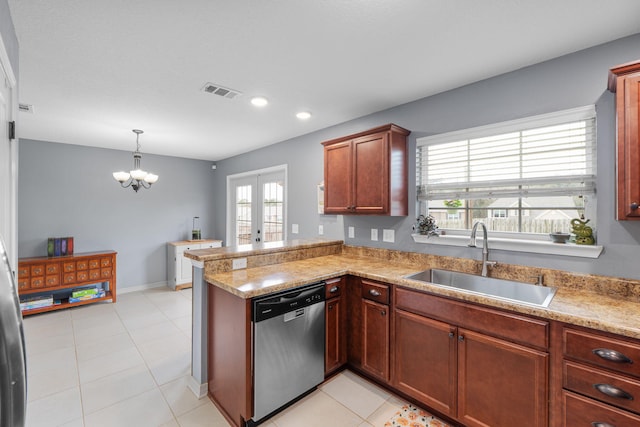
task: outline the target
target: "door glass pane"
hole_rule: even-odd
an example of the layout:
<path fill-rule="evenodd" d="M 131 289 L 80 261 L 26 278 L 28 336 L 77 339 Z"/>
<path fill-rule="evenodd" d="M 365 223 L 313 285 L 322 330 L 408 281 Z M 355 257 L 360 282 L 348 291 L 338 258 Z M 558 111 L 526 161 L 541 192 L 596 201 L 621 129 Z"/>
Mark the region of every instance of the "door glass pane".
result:
<path fill-rule="evenodd" d="M 235 232 L 236 238 L 236 245 L 249 244 L 251 243 L 252 213 L 251 197 L 252 189 L 251 185 L 236 186 L 236 228 Z"/>
<path fill-rule="evenodd" d="M 263 242 L 279 241 L 283 240 L 283 217 L 284 195 L 284 183 L 280 179 L 275 181 L 265 182 L 262 187 L 263 193 L 263 204 L 262 208 L 263 216 Z"/>

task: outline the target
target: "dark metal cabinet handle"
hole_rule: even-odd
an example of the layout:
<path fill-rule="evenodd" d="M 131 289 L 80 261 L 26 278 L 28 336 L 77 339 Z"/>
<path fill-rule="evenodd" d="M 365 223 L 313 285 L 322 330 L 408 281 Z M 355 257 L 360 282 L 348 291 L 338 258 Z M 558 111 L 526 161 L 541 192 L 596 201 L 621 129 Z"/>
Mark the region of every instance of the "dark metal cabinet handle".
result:
<path fill-rule="evenodd" d="M 615 350 L 607 349 L 603 348 L 593 349 L 592 351 L 594 354 L 605 360 L 617 363 L 628 363 L 630 364 L 634 362 L 628 357 L 622 353 Z"/>
<path fill-rule="evenodd" d="M 338 292 L 339 288 L 338 286 L 332 286 L 334 287 L 330 288 L 330 292 L 329 290 L 330 293 L 334 293 Z"/>
<path fill-rule="evenodd" d="M 449 335 L 448 333 L 449 338 L 453 338 L 455 336 L 454 332 L 449 332 Z"/>
<path fill-rule="evenodd" d="M 458 340 L 462 342 L 465 339 L 463 335 L 459 335 L 458 338 Z"/>
<path fill-rule="evenodd" d="M 591 423 L 592 427 L 616 427 L 616 426 L 609 423 L 603 422 L 593 422 Z"/>
<path fill-rule="evenodd" d="M 600 392 L 610 397 L 615 398 L 619 398 L 627 400 L 633 400 L 633 396 L 625 391 L 619 388 L 609 384 L 594 384 L 593 387 Z"/>
<path fill-rule="evenodd" d="M 331 310 L 333 309 L 333 304 L 329 305 L 328 304 L 328 309 Z"/>
<path fill-rule="evenodd" d="M 638 202 L 632 202 L 630 206 L 631 210 L 637 210 L 639 206 Z"/>
<path fill-rule="evenodd" d="M 382 294 L 378 291 L 374 289 L 370 289 L 369 292 L 370 295 L 375 296 L 376 296 L 376 297 L 381 295 Z"/>
<path fill-rule="evenodd" d="M 381 316 L 385 316 L 386 315 L 386 311 L 385 310 L 381 310 Z"/>

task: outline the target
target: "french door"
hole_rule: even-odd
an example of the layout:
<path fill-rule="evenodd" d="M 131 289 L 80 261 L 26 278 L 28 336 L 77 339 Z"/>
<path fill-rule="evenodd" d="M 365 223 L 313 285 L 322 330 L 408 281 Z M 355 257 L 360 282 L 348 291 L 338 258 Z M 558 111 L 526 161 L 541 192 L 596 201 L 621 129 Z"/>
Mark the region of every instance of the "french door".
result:
<path fill-rule="evenodd" d="M 285 215 L 286 211 L 286 166 L 279 167 L 230 176 L 228 177 L 227 194 L 228 217 L 227 238 L 228 245 L 234 246 L 255 243 L 264 243 L 284 240 L 286 229 Z"/>

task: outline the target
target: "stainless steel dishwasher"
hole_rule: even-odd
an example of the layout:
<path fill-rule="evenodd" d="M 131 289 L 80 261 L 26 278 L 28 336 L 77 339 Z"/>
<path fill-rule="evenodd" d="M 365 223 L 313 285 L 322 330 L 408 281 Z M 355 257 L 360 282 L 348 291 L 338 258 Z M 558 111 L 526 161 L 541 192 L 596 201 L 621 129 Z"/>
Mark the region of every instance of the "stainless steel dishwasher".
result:
<path fill-rule="evenodd" d="M 325 284 L 321 282 L 262 298 L 253 300 L 254 351 L 253 356 L 254 382 L 254 406 L 253 423 L 257 422 L 312 390 L 324 380 L 325 328 L 325 296 L 324 292 Z"/>

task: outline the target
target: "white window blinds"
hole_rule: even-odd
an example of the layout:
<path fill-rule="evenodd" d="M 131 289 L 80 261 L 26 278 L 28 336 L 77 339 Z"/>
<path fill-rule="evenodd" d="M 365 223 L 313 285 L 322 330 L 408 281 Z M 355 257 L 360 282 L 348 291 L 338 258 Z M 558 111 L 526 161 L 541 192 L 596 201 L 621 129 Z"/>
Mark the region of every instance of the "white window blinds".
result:
<path fill-rule="evenodd" d="M 593 194 L 595 190 L 596 159 L 595 140 L 595 108 L 590 106 L 518 120 L 417 139 L 417 179 L 419 200 L 463 200 L 508 197 L 539 197 L 563 195 L 571 196 Z"/>

